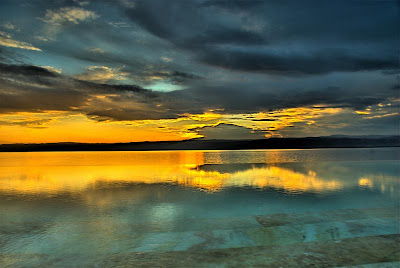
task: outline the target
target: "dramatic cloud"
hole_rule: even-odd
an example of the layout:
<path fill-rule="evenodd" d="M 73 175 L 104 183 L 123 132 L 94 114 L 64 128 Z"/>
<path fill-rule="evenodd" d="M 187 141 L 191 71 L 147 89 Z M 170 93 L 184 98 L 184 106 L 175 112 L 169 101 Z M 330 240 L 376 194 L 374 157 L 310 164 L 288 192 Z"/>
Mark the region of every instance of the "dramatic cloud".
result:
<path fill-rule="evenodd" d="M 392 56 L 388 56 L 384 57 L 380 56 L 367 54 L 363 55 L 351 54 L 355 52 L 347 51 L 333 50 L 325 49 L 327 50 L 314 52 L 316 54 L 303 53 L 305 54 L 285 53 L 272 53 L 267 50 L 263 51 L 224 50 L 219 50 L 207 51 L 200 59 L 209 64 L 226 68 L 244 71 L 263 72 L 274 74 L 294 75 L 309 74 L 321 74 L 334 71 L 341 72 L 394 69 L 398 67 L 398 60 Z"/>
<path fill-rule="evenodd" d="M 81 8 L 73 7 L 62 7 L 57 10 L 53 11 L 54 10 L 47 10 L 44 18 L 41 18 L 42 21 L 49 24 L 54 25 L 61 25 L 64 23 L 69 23 L 78 24 L 83 21 L 87 20 L 91 20 L 95 19 L 99 17 L 95 12 Z"/>
<path fill-rule="evenodd" d="M 173 84 L 181 84 L 189 80 L 198 80 L 203 79 L 203 77 L 188 73 L 177 71 L 147 71 L 148 76 L 144 78 L 150 80 L 167 80 Z"/>
<path fill-rule="evenodd" d="M 56 134 L 67 126 L 83 129 L 86 136 L 70 136 L 68 140 L 88 140 L 99 131 L 110 133 L 106 141 L 112 140 L 111 136 L 127 141 L 126 135 L 135 140 L 206 138 L 218 137 L 222 138 L 300 136 L 343 134 L 398 134 L 398 108 L 400 37 L 398 33 L 400 9 L 396 1 L 321 1 L 315 0 L 305 1 L 179 0 L 148 0 L 34 1 L 28 5 L 18 1 L 6 1 L 0 3 L 3 13 L 0 25 L 0 85 L 0 119 L 3 133 L 20 133 L 21 129 L 29 128 L 32 141 L 40 137 L 40 131 Z M 127 131 L 125 136 L 117 131 Z"/>
<path fill-rule="evenodd" d="M 22 65 L 4 64 L 0 63 L 0 74 L 3 79 L 11 79 L 11 81 L 14 76 L 22 78 L 21 80 L 23 80 L 30 77 L 34 77 L 31 79 L 35 79 L 37 77 L 53 77 L 56 75 L 47 68 L 39 67 L 40 66 L 26 65 Z"/>
<path fill-rule="evenodd" d="M 199 53 L 199 59 L 208 64 L 235 70 L 261 72 L 273 74 L 316 74 L 339 71 L 356 71 L 398 68 L 397 56 L 399 52 L 394 36 L 398 36 L 396 26 L 399 21 L 398 6 L 388 1 L 339 1 L 331 2 L 309 1 L 305 3 L 293 1 L 208 1 L 202 2 L 188 1 L 183 4 L 179 1 L 168 2 L 160 1 L 144 1 L 138 0 L 134 8 L 126 9 L 127 14 L 133 21 L 160 38 L 166 39 L 178 46 Z"/>
<path fill-rule="evenodd" d="M 0 64 L 0 80 L 2 87 L 0 94 L 0 112 L 6 113 L 14 111 L 72 111 L 87 114 L 93 119 L 98 121 L 109 120 L 137 120 L 171 118 L 176 118 L 185 113 L 201 113 L 202 111 L 197 108 L 193 101 L 180 99 L 171 97 L 164 93 L 150 91 L 139 86 L 129 85 L 115 85 L 103 84 L 103 80 L 113 79 L 118 80 L 120 73 L 112 72 L 110 68 L 96 66 L 90 69 L 94 72 L 82 76 L 79 80 L 61 74 L 52 67 L 44 67 L 25 65 Z M 96 81 L 91 82 L 86 80 Z"/>
<path fill-rule="evenodd" d="M 41 49 L 34 46 L 33 45 L 26 42 L 18 41 L 13 39 L 11 34 L 10 34 L 3 32 L 0 31 L 0 45 L 2 46 L 16 48 L 24 49 L 29 50 L 41 51 Z"/>
<path fill-rule="evenodd" d="M 238 126 L 231 124 L 226 124 L 222 123 L 214 127 L 207 126 L 202 128 L 198 130 L 199 135 L 205 136 L 205 139 L 211 139 L 209 140 L 216 139 L 220 140 L 223 139 L 242 140 L 251 139 L 261 139 L 265 138 L 265 133 L 259 132 L 261 131 L 256 131 L 249 129 L 245 127 Z M 230 135 L 226 134 L 230 133 Z"/>
<path fill-rule="evenodd" d="M 111 68 L 104 66 L 90 66 L 92 67 L 88 67 L 86 72 L 75 76 L 77 77 L 75 78 L 82 80 L 92 81 L 102 83 L 104 83 L 111 80 L 125 80 L 127 75 L 129 75 L 129 73 L 121 71 L 121 68 Z"/>

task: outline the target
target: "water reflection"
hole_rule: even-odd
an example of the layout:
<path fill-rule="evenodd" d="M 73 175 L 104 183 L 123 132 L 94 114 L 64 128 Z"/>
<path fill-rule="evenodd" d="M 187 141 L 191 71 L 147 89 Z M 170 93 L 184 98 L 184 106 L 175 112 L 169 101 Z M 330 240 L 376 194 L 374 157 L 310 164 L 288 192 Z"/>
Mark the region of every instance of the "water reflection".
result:
<path fill-rule="evenodd" d="M 158 152 L 78 152 L 4 153 L 0 154 L 0 193 L 14 194 L 49 195 L 67 192 L 76 194 L 91 189 L 95 189 L 102 185 L 112 185 L 116 183 L 153 184 L 165 183 L 198 189 L 211 193 L 232 187 L 247 187 L 261 189 L 274 189 L 289 193 L 328 193 L 358 187 L 394 192 L 398 178 L 399 167 L 394 160 L 379 161 L 375 159 L 393 158 L 393 151 L 376 149 L 367 151 L 354 150 L 345 154 L 340 150 L 292 150 L 212 152 L 190 151 Z M 368 161 L 350 161 L 362 158 Z M 316 161 L 326 159 L 335 161 Z M 336 161 L 344 158 L 347 161 Z"/>
<path fill-rule="evenodd" d="M 257 231 L 253 237 L 253 230 L 261 230 L 260 224 L 255 220 L 254 215 L 289 215 L 305 213 L 349 209 L 372 211 L 376 208 L 387 208 L 396 212 L 399 202 L 399 164 L 397 157 L 397 149 L 382 149 L 352 150 L 305 150 L 178 152 L 69 152 L 47 153 L 0 153 L 0 251 L 11 266 L 21 258 L 27 261 L 25 266 L 32 266 L 32 256 L 50 256 L 54 259 L 66 261 L 73 267 L 92 266 L 92 262 L 100 257 L 107 259 L 110 253 L 123 253 L 195 249 L 200 245 L 216 247 L 245 247 L 251 237 L 259 238 Z M 364 230 L 369 237 L 387 229 L 381 227 L 372 229 L 356 225 L 356 230 Z M 270 237 L 280 238 L 292 233 L 296 242 L 298 231 L 283 230 Z M 353 218 L 351 210 L 344 217 Z M 390 215 L 397 224 L 397 215 Z"/>

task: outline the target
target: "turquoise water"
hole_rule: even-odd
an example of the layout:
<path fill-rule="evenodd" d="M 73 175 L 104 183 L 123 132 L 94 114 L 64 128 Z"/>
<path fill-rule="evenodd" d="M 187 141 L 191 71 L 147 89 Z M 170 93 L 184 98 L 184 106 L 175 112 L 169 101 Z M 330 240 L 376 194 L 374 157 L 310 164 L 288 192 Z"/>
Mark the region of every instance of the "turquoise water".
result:
<path fill-rule="evenodd" d="M 392 251 L 397 250 L 399 229 L 399 155 L 397 147 L 374 149 L 265 150 L 238 151 L 107 152 L 70 152 L 0 153 L 0 263 L 2 267 L 46 266 L 63 267 L 102 266 L 165 266 L 198 267 L 266 265 L 272 267 L 279 264 L 287 267 L 315 265 L 321 267 L 384 262 L 388 265 L 397 265 L 398 258 Z M 360 249 L 348 256 L 332 257 L 332 244 L 335 249 Z M 360 247 L 364 242 L 374 248 Z"/>

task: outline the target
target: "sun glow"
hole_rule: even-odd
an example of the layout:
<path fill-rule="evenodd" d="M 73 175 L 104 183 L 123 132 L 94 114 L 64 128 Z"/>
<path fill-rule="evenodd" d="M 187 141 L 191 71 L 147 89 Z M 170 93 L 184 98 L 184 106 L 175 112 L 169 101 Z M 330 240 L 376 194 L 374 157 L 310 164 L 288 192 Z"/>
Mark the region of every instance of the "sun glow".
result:
<path fill-rule="evenodd" d="M 216 127 L 222 124 L 229 124 L 247 128 L 249 132 L 254 131 L 264 132 L 266 137 L 281 136 L 279 131 L 297 124 L 315 125 L 320 118 L 342 112 L 342 108 L 309 108 L 294 108 L 278 110 L 266 113 L 262 112 L 251 114 L 225 114 L 219 110 L 211 110 L 202 114 L 183 114 L 174 119 L 140 120 L 120 120 L 91 118 L 79 112 L 62 112 L 58 111 L 26 112 L 13 113 L 0 115 L 0 143 L 33 143 L 66 142 L 110 143 L 117 142 L 154 141 L 181 140 L 204 137 L 198 131 L 205 127 Z M 106 100 L 109 96 L 96 96 Z"/>

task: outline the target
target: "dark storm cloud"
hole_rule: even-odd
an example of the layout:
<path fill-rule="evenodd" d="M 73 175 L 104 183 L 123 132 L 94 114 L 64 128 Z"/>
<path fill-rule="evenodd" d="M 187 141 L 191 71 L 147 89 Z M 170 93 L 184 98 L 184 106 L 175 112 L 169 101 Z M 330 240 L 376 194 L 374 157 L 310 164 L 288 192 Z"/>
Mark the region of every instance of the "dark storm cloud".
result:
<path fill-rule="evenodd" d="M 207 30 L 204 32 L 197 35 L 180 40 L 174 40 L 176 44 L 189 49 L 201 49 L 208 46 L 213 45 L 225 45 L 223 44 L 232 45 L 245 45 L 243 46 L 252 45 L 261 45 L 266 43 L 263 37 L 258 34 L 243 30 L 232 29 L 226 28 L 222 28 L 217 30 Z"/>
<path fill-rule="evenodd" d="M 394 1 L 203 1 L 172 1 L 167 4 L 163 1 L 137 1 L 134 8 L 126 9 L 126 13 L 132 21 L 154 35 L 170 42 L 179 48 L 191 52 L 199 63 L 234 71 L 230 76 L 233 78 L 241 72 L 246 72 L 247 83 L 236 83 L 228 81 L 214 84 L 208 81 L 194 85 L 182 91 L 170 93 L 171 95 L 197 99 L 206 107 L 223 109 L 227 113 L 241 113 L 322 104 L 328 107 L 343 107 L 357 109 L 362 109 L 396 96 L 390 90 L 392 77 L 388 77 L 385 82 L 374 74 L 369 76 L 367 72 L 383 71 L 387 73 L 392 73 L 399 69 L 399 5 Z M 288 76 L 298 80 L 297 87 L 284 81 L 278 86 L 249 74 L 267 74 Z M 362 73 L 366 74 L 337 85 L 324 76 L 333 73 Z M 314 84 L 304 82 L 302 76 L 316 76 Z M 338 75 L 336 80 L 341 81 L 344 77 Z M 264 82 L 265 86 L 259 86 Z"/>
<path fill-rule="evenodd" d="M 134 85 L 120 85 L 102 84 L 91 82 L 78 80 L 64 75 L 54 73 L 44 68 L 37 66 L 0 64 L 0 82 L 2 86 L 0 92 L 0 112 L 4 113 L 20 111 L 26 111 L 37 112 L 49 110 L 81 112 L 95 120 L 133 120 L 156 119 L 177 118 L 181 114 L 189 112 L 198 113 L 203 112 L 189 101 L 171 97 L 164 93 L 156 92 Z M 96 100 L 96 96 L 104 96 L 108 97 L 111 102 L 103 102 L 101 98 Z M 119 104 L 124 102 L 124 106 Z"/>
<path fill-rule="evenodd" d="M 38 76 L 53 77 L 57 75 L 56 73 L 52 72 L 47 69 L 41 67 L 29 65 L 14 65 L 4 64 L 0 63 L 0 73 L 3 75 L 8 75 L 6 74 L 12 75 L 33 76 Z"/>
<path fill-rule="evenodd" d="M 209 64 L 226 68 L 244 71 L 263 72 L 274 74 L 285 74 L 289 75 L 304 74 L 319 74 L 328 73 L 334 71 L 343 72 L 366 71 L 372 70 L 393 69 L 398 67 L 398 60 L 393 57 L 389 57 L 383 58 L 378 55 L 352 55 L 343 51 L 332 51 L 326 50 L 322 52 L 317 52 L 313 55 L 301 54 L 289 54 L 285 55 L 279 54 L 271 54 L 267 52 L 232 51 L 213 50 L 215 51 L 207 51 L 201 59 L 205 62 Z"/>
<path fill-rule="evenodd" d="M 271 88 L 268 90 L 260 86 L 251 90 L 244 90 L 247 83 L 239 84 L 230 83 L 223 86 L 206 86 L 204 85 L 194 86 L 190 89 L 168 93 L 169 95 L 178 96 L 183 99 L 196 99 L 205 107 L 217 109 L 223 109 L 223 113 L 231 114 L 270 111 L 278 109 L 315 106 L 317 104 L 326 107 L 339 108 L 364 109 L 371 105 L 377 104 L 395 96 L 391 87 L 378 87 L 374 84 L 370 85 L 361 85 L 356 89 L 344 87 L 333 86 L 311 89 L 304 89 L 297 87 L 285 90 L 277 88 Z"/>
<path fill-rule="evenodd" d="M 154 76 L 162 78 L 169 81 L 173 84 L 182 84 L 185 82 L 192 80 L 199 80 L 204 79 L 204 77 L 197 75 L 185 72 L 177 71 L 173 71 L 169 72 L 163 71 L 165 72 L 152 72 L 148 73 L 148 76 Z"/>
<path fill-rule="evenodd" d="M 66 90 L 56 90 L 58 91 L 41 89 L 39 90 L 34 87 L 30 87 L 16 93 L 11 94 L 0 92 L 0 113 L 17 112 L 38 112 L 46 110 L 65 111 L 72 111 L 74 107 L 78 107 L 83 105 L 89 99 L 79 92 Z"/>
<path fill-rule="evenodd" d="M 0 80 L 2 87 L 0 94 L 0 102 L 1 112 L 21 111 L 35 111 L 52 110 L 82 112 L 92 119 L 100 121 L 109 120 L 125 120 L 166 119 L 177 118 L 186 113 L 198 114 L 211 109 L 221 108 L 227 114 L 258 112 L 295 107 L 310 106 L 317 104 L 324 104 L 329 107 L 341 107 L 357 109 L 363 109 L 371 105 L 382 102 L 391 97 L 393 92 L 390 88 L 372 94 L 376 89 L 373 84 L 370 88 L 363 88 L 357 91 L 334 86 L 315 90 L 290 90 L 282 95 L 278 92 L 266 92 L 261 88 L 250 91 L 243 90 L 246 84 L 231 84 L 216 87 L 206 86 L 203 81 L 198 87 L 194 86 L 189 89 L 167 93 L 151 91 L 136 85 L 117 85 L 103 84 L 79 80 L 59 74 L 53 73 L 42 67 L 22 65 L 9 65 L 1 64 L 0 69 Z M 95 99 L 95 95 L 109 95 L 107 102 Z M 182 76 L 191 79 L 198 79 L 192 75 L 176 72 L 175 76 Z"/>
<path fill-rule="evenodd" d="M 262 36 L 255 33 L 249 32 L 240 28 L 237 21 L 231 21 L 230 18 L 218 17 L 217 14 L 210 14 L 208 10 L 203 8 L 194 1 L 162 1 L 156 0 L 154 1 L 135 1 L 135 7 L 126 10 L 127 15 L 136 23 L 155 35 L 168 40 L 182 47 L 197 48 L 213 44 L 263 44 L 265 41 Z"/>
<path fill-rule="evenodd" d="M 0 95 L 0 112 L 5 113 L 19 111 L 32 111 L 53 110 L 66 111 L 78 106 L 83 105 L 87 99 L 86 95 L 76 90 L 68 88 L 68 86 L 76 86 L 71 83 L 66 84 L 67 81 L 62 77 L 51 72 L 46 69 L 37 66 L 19 65 L 6 65 L 2 64 L 0 67 L 0 82 L 1 86 Z"/>
<path fill-rule="evenodd" d="M 203 79 L 203 77 L 196 75 L 188 73 L 177 71 L 175 71 L 171 73 L 170 76 L 171 77 L 174 79 Z"/>
<path fill-rule="evenodd" d="M 350 91 L 347 89 L 334 87 L 330 87 L 324 89 L 312 91 L 308 91 L 301 93 L 293 93 L 284 101 L 283 105 L 287 107 L 307 106 L 311 106 L 314 104 L 321 104 L 330 105 L 330 107 L 352 108 L 357 110 L 360 109 L 364 109 L 369 106 L 379 103 L 385 100 L 391 96 L 390 92 L 387 90 L 382 90 L 381 94 L 372 95 L 362 95 L 362 92 Z"/>
<path fill-rule="evenodd" d="M 112 85 L 102 84 L 104 85 L 100 85 L 109 89 L 112 88 L 113 90 L 122 91 L 135 92 L 146 93 L 150 96 L 156 96 L 156 94 L 139 86 L 133 85 Z M 96 84 L 92 83 L 90 84 L 94 84 L 95 86 L 99 86 Z"/>
<path fill-rule="evenodd" d="M 100 55 L 95 53 L 91 53 L 84 50 L 80 51 L 76 51 L 72 50 L 67 52 L 69 54 L 73 57 L 82 61 L 88 62 L 92 64 L 118 64 L 127 65 L 134 70 L 137 70 L 144 67 L 146 63 L 143 59 L 137 58 L 133 59 L 129 56 L 121 55 L 116 55 L 109 52 L 105 52 Z"/>
<path fill-rule="evenodd" d="M 270 1 L 155 1 L 135 1 L 135 7 L 125 10 L 131 20 L 153 34 L 183 48 L 199 54 L 199 60 L 212 65 L 240 71 L 263 72 L 282 75 L 295 73 L 302 74 L 318 74 L 338 71 L 348 72 L 391 69 L 398 68 L 398 41 L 399 7 L 395 1 Z M 240 6 L 240 10 L 234 9 Z"/>
<path fill-rule="evenodd" d="M 53 1 L 39 0 L 22 6 L 19 1 L 7 1 L 4 14 L 22 30 L 12 35 L 16 40 L 30 43 L 40 48 L 43 52 L 21 51 L 25 56 L 17 55 L 18 49 L 0 49 L 0 84 L 0 108 L 1 112 L 56 110 L 80 112 L 95 120 L 128 120 L 176 118 L 185 113 L 199 114 L 210 109 L 222 109 L 217 112 L 229 114 L 262 112 L 295 107 L 341 107 L 356 110 L 398 98 L 398 81 L 395 76 L 399 69 L 399 6 L 397 1 L 317 1 L 199 0 L 143 0 L 127 1 L 93 0 L 83 7 L 77 1 Z M 66 7 L 78 7 L 97 14 L 96 18 L 75 23 L 63 21 L 54 32 L 48 31 L 52 26 L 42 20 L 48 11 L 57 12 Z M 134 85 L 117 85 L 77 80 L 90 67 L 107 68 L 127 73 L 125 80 L 117 80 Z M 158 89 L 166 85 L 179 91 L 165 93 L 145 89 L 158 84 Z M 51 65 L 63 70 L 63 75 L 35 65 Z M 35 36 L 49 37 L 47 41 L 39 41 Z M 32 56 L 32 64 L 22 58 Z M 107 95 L 106 99 L 96 98 L 97 95 Z M 9 64 L 17 62 L 22 65 Z"/>
<path fill-rule="evenodd" d="M 8 86 L 13 87 L 17 90 L 22 90 L 25 88 L 29 88 L 33 82 L 34 83 L 39 84 L 43 86 L 51 86 L 55 85 L 50 78 L 55 78 L 60 75 L 48 69 L 38 66 L 30 65 L 26 65 L 8 64 L 0 63 L 0 79 L 2 82 L 2 89 L 6 89 Z M 0 92 L 1 95 L 1 89 Z"/>

